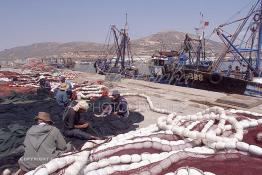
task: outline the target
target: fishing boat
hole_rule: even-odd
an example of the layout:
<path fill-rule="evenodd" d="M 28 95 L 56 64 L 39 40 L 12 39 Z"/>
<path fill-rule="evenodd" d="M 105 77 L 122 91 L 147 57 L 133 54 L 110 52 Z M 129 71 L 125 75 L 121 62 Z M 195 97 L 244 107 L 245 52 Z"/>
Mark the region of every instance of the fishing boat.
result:
<path fill-rule="evenodd" d="M 110 32 L 107 43 L 106 48 L 106 53 L 97 60 L 94 65 L 95 68 L 97 73 L 102 74 L 106 74 L 113 73 L 122 75 L 126 77 L 131 77 L 138 72 L 134 65 L 134 62 L 131 50 L 130 38 L 128 33 L 127 14 L 126 16 L 126 21 L 125 25 L 123 29 L 118 29 L 115 25 L 111 25 L 110 28 Z M 113 43 L 112 45 L 111 40 L 110 40 L 113 35 Z"/>
<path fill-rule="evenodd" d="M 149 70 L 151 76 L 149 79 L 149 81 L 160 83 L 168 83 L 170 78 L 170 76 L 172 73 L 172 66 L 178 59 L 178 52 L 176 51 L 157 51 L 156 53 L 152 55 L 152 57 L 150 61 Z"/>
<path fill-rule="evenodd" d="M 254 96 L 262 97 L 262 70 L 261 55 L 262 33 L 262 23 L 261 19 L 262 11 L 262 1 L 258 0 L 255 4 L 252 5 L 246 16 L 226 23 L 218 26 L 214 31 L 224 43 L 223 50 L 217 59 L 210 58 L 206 55 L 204 34 L 202 38 L 193 38 L 188 35 L 185 36 L 183 47 L 178 56 L 178 60 L 172 64 L 171 73 L 165 74 L 163 76 L 168 76 L 168 83 L 183 86 L 213 91 Z M 234 24 L 237 26 L 236 30 L 231 34 L 226 32 L 228 27 Z"/>

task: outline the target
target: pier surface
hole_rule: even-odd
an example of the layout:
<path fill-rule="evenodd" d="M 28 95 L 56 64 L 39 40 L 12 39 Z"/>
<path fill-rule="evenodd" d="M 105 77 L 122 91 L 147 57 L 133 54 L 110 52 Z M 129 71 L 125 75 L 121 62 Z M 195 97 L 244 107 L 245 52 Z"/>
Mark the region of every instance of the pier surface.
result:
<path fill-rule="evenodd" d="M 170 111 L 175 112 L 179 115 L 184 115 L 193 114 L 201 111 L 209 107 L 215 106 L 219 106 L 228 109 L 237 109 L 246 110 L 258 113 L 262 111 L 262 98 L 240 95 L 223 93 L 190 88 L 171 85 L 162 84 L 151 82 L 139 80 L 129 79 L 122 79 L 117 82 L 104 82 L 110 89 L 118 89 L 122 93 L 135 93 L 144 94 L 151 97 L 153 103 L 157 108 L 161 108 Z M 139 127 L 144 127 L 149 125 L 155 123 L 158 117 L 162 115 L 151 111 L 145 99 L 138 97 L 127 97 L 130 107 L 130 109 L 136 111 L 140 113 L 144 116 L 144 121 L 139 124 Z M 79 82 L 87 80 L 97 80 L 99 79 L 104 80 L 105 76 L 96 74 L 86 73 L 82 73 L 78 72 L 81 74 L 75 81 Z"/>

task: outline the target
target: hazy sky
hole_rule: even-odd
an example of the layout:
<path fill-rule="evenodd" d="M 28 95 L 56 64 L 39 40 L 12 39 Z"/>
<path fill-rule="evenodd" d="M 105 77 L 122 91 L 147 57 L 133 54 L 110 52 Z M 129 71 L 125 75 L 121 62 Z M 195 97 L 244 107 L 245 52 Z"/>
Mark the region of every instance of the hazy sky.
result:
<path fill-rule="evenodd" d="M 128 12 L 128 21 L 130 32 L 130 37 L 133 39 L 149 35 L 160 31 L 175 30 L 184 32 L 195 33 L 194 28 L 198 27 L 200 19 L 200 10 L 204 16 L 210 23 L 207 33 L 211 32 L 215 26 L 227 21 L 234 14 L 249 3 L 256 0 L 0 0 L 0 50 L 17 46 L 31 44 L 37 42 L 46 42 L 51 41 L 59 42 L 82 41 L 104 42 L 109 28 L 110 24 L 116 24 L 119 28 L 123 26 L 125 22 L 125 13 Z"/>

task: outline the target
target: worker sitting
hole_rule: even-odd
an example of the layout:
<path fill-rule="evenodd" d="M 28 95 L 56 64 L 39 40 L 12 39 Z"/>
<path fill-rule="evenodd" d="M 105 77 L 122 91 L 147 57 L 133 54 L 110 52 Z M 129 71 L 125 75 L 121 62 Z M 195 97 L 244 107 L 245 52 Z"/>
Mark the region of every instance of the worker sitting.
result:
<path fill-rule="evenodd" d="M 49 94 L 51 90 L 51 85 L 49 81 L 47 80 L 45 76 L 41 75 L 39 78 L 38 82 L 40 87 L 39 86 L 38 93 L 39 94 Z"/>
<path fill-rule="evenodd" d="M 230 76 L 232 72 L 232 65 L 230 65 L 229 64 L 228 69 L 226 73 L 226 76 Z"/>
<path fill-rule="evenodd" d="M 89 109 L 89 110 L 92 115 L 93 112 L 92 125 L 93 123 L 92 128 L 102 135 L 104 136 L 115 135 L 125 132 L 126 132 L 126 130 L 130 128 L 131 124 L 131 122 L 129 122 L 129 115 L 128 106 L 127 102 L 124 97 L 123 98 L 117 90 L 112 93 L 113 97 L 114 98 L 109 98 L 109 92 L 108 88 L 104 87 L 100 89 L 102 92 L 101 97 L 94 99 L 92 105 Z"/>
<path fill-rule="evenodd" d="M 73 137 L 85 140 L 92 139 L 98 139 L 98 138 L 91 135 L 85 131 L 84 130 L 88 128 L 89 128 L 89 123 L 82 121 L 80 117 L 80 113 L 87 111 L 88 107 L 88 106 L 87 102 L 82 100 L 83 101 L 79 101 L 76 105 L 72 106 L 68 106 L 65 111 L 63 116 L 64 126 L 64 134 L 69 137 Z"/>
<path fill-rule="evenodd" d="M 65 80 L 67 79 L 63 76 L 60 77 L 60 82 L 63 83 L 67 84 L 66 85 L 66 92 L 69 97 L 71 97 L 72 93 L 72 89 L 73 89 L 72 83 L 68 80 Z"/>
<path fill-rule="evenodd" d="M 118 90 L 114 90 L 112 93 L 112 111 L 110 115 L 106 117 L 108 118 L 107 119 L 111 124 L 112 126 L 119 130 L 119 131 L 128 129 L 129 128 L 129 124 L 128 120 L 129 112 L 127 100 L 122 96 L 120 94 Z"/>
<path fill-rule="evenodd" d="M 66 107 L 69 103 L 68 95 L 67 95 L 66 91 L 67 87 L 66 83 L 61 83 L 58 88 L 55 95 L 55 98 L 57 102 L 60 106 L 62 106 Z"/>
<path fill-rule="evenodd" d="M 234 73 L 234 77 L 240 79 L 242 78 L 242 74 L 239 66 L 236 66 L 235 69 Z"/>
<path fill-rule="evenodd" d="M 122 96 L 120 94 L 118 90 L 114 90 L 112 93 L 113 103 L 114 101 L 113 106 L 114 104 L 113 111 L 113 115 L 116 115 L 120 117 L 121 118 L 127 118 L 129 115 L 128 104 L 126 99 Z"/>
<path fill-rule="evenodd" d="M 23 157 L 20 158 L 18 162 L 21 170 L 25 172 L 27 172 L 34 169 L 40 165 L 48 162 L 63 152 L 70 151 L 71 149 L 71 145 L 66 143 L 63 136 L 60 132 L 56 127 L 52 126 L 53 122 L 50 117 L 50 114 L 45 112 L 39 112 L 35 119 L 37 121 L 37 125 L 34 125 L 27 131 L 26 136 L 24 141 L 25 151 Z"/>
<path fill-rule="evenodd" d="M 112 110 L 112 104 L 111 106 L 112 100 L 109 96 L 109 89 L 106 87 L 102 87 L 101 90 L 101 97 L 95 97 L 91 98 L 92 104 L 92 111 L 96 117 L 104 117 L 111 114 Z"/>

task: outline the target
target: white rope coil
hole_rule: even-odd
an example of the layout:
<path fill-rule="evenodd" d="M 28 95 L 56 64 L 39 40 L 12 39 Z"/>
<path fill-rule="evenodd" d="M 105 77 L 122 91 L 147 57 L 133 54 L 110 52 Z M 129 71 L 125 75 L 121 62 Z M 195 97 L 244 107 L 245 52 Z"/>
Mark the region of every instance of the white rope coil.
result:
<path fill-rule="evenodd" d="M 126 93 L 123 96 L 138 96 L 146 99 L 152 111 L 169 115 L 159 117 L 156 124 L 143 128 L 113 137 L 111 141 L 96 148 L 94 143 L 88 142 L 81 149 L 91 148 L 91 151 L 84 151 L 72 156 L 54 159 L 41 168 L 39 171 L 32 171 L 26 174 L 33 174 L 40 175 L 49 174 L 65 168 L 65 174 L 75 175 L 82 174 L 112 174 L 121 171 L 126 171 L 138 169 L 143 166 L 148 165 L 154 162 L 159 162 L 155 167 L 140 173 L 149 174 L 157 174 L 170 166 L 177 161 L 187 157 L 186 153 L 197 153 L 204 157 L 207 157 L 220 150 L 233 149 L 243 151 L 253 155 L 262 156 L 262 148 L 254 145 L 250 145 L 242 141 L 245 128 L 262 124 L 262 119 L 236 120 L 235 113 L 244 113 L 253 115 L 254 114 L 246 111 L 240 111 L 232 110 L 226 111 L 222 108 L 218 107 L 213 107 L 193 115 L 180 116 L 162 109 L 155 108 L 149 96 L 144 94 Z M 132 149 L 147 149 L 148 147 L 162 151 L 159 154 L 155 153 L 151 154 L 147 153 L 115 156 L 110 156 L 117 152 Z M 184 167 L 168 174 L 179 175 L 185 173 L 190 174 L 211 175 L 212 173 L 202 171 L 193 167 Z M 177 135 L 183 138 L 181 140 L 168 140 L 155 137 L 155 135 L 162 135 L 169 137 L 173 137 Z M 204 124 L 201 130 L 194 129 L 200 124 Z M 200 146 L 201 141 L 206 146 Z M 257 113 L 253 116 L 262 116 Z M 96 141 L 97 144 L 103 141 Z M 93 155 L 88 159 L 88 155 Z"/>

